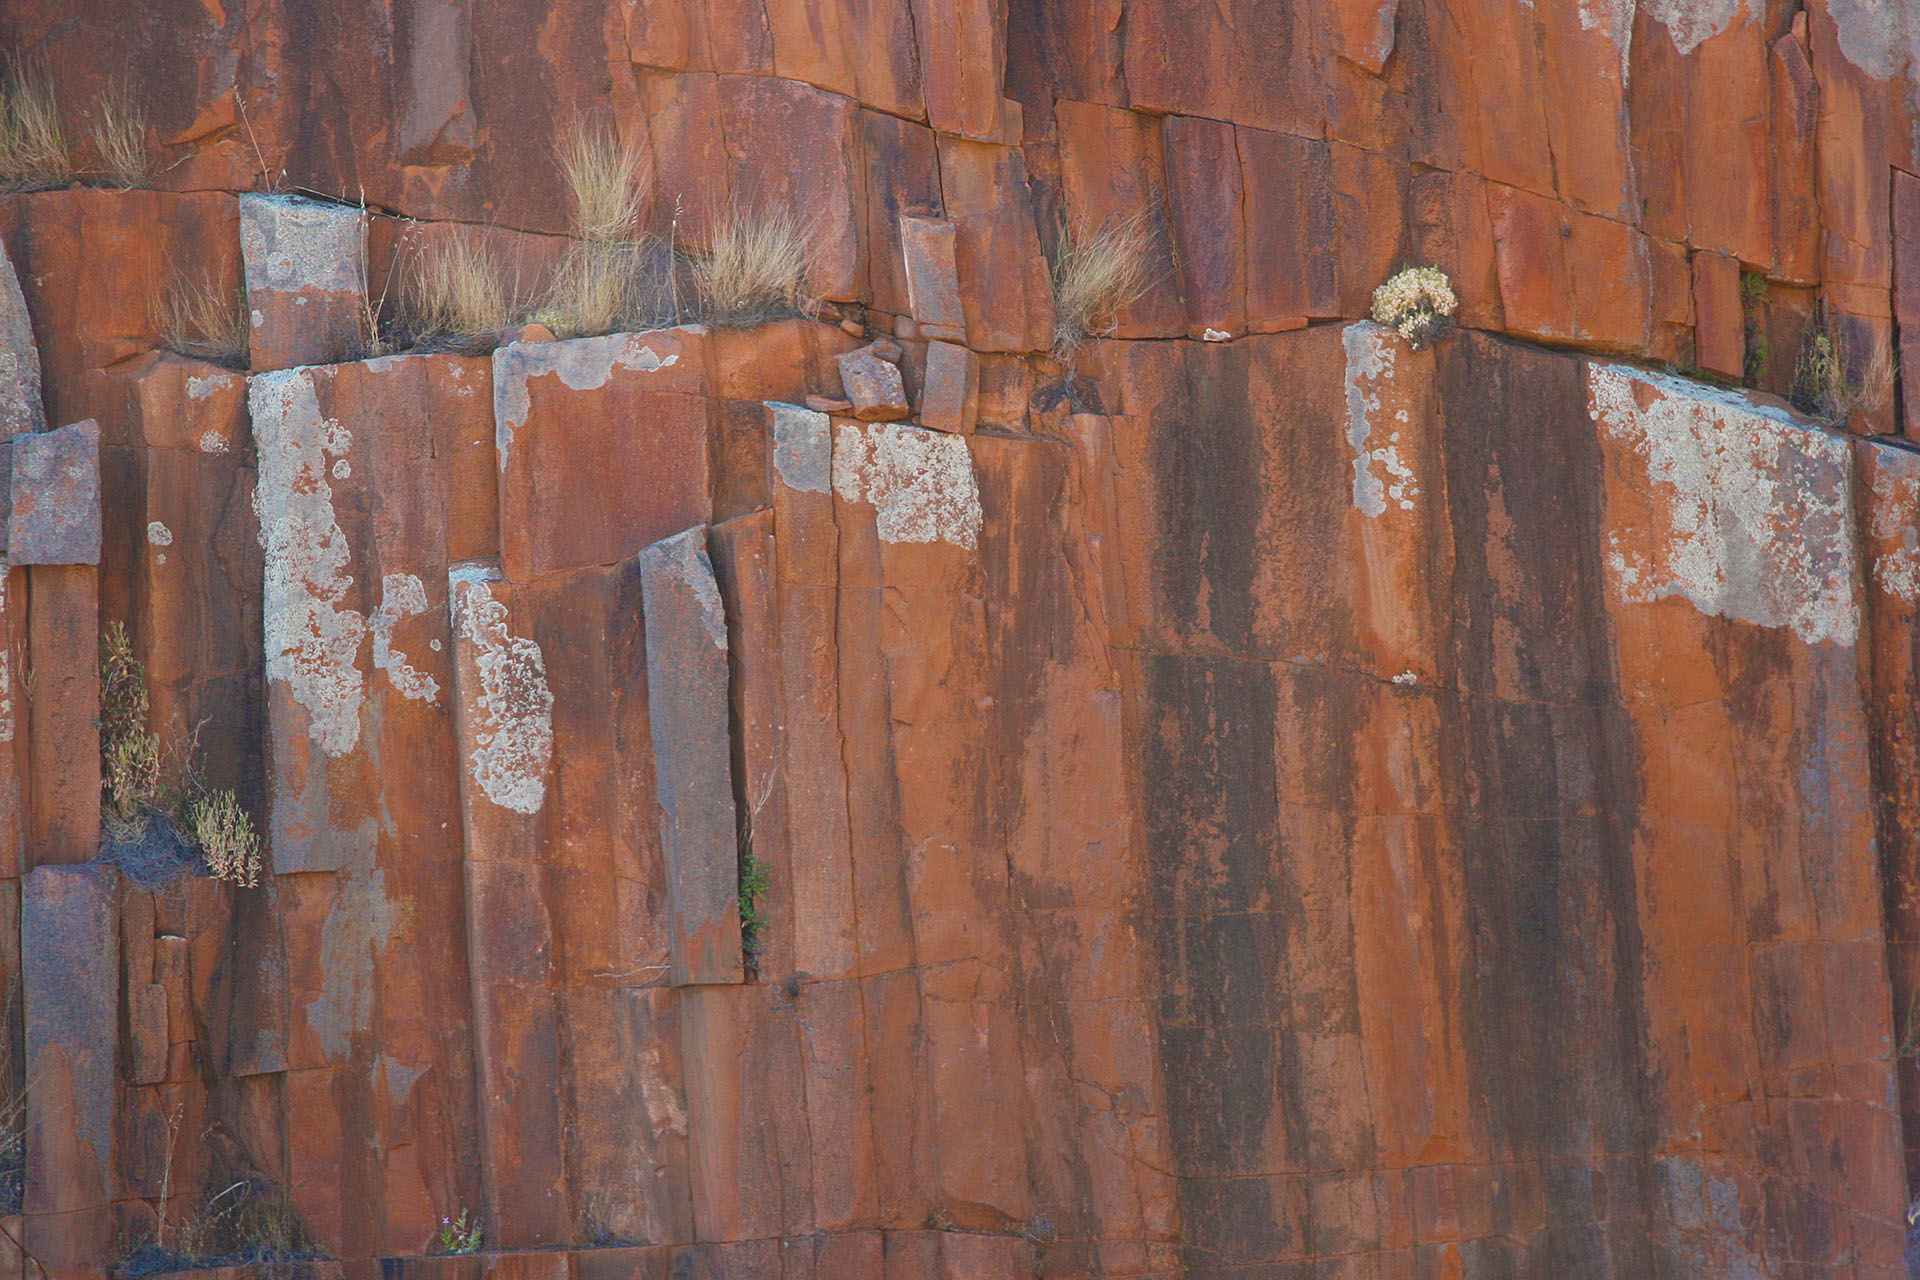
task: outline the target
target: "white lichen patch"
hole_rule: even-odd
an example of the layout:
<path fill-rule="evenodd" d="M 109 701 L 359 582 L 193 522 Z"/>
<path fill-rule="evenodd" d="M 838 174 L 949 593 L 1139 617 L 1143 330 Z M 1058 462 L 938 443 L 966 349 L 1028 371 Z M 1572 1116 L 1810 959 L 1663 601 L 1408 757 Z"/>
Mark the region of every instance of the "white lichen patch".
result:
<path fill-rule="evenodd" d="M 423 615 L 430 609 L 425 587 L 420 577 L 410 574 L 388 574 L 382 578 L 382 599 L 370 622 L 372 641 L 372 658 L 375 668 L 385 672 L 396 690 L 405 697 L 430 703 L 437 701 L 439 687 L 436 680 L 412 666 L 404 654 L 393 648 L 393 629 L 402 619 Z"/>
<path fill-rule="evenodd" d="M 292 700 L 307 711 L 309 736 L 329 755 L 340 756 L 358 746 L 364 683 L 356 658 L 368 631 L 365 616 L 344 604 L 352 583 L 349 549 L 333 512 L 328 463 L 349 450 L 352 436 L 341 424 L 320 414 L 312 371 L 298 368 L 255 375 L 249 382 L 249 401 L 258 454 L 258 476 L 253 501 L 265 553 L 264 632 L 267 677 L 287 683 Z"/>
<path fill-rule="evenodd" d="M 200 451 L 206 453 L 226 453 L 229 449 L 229 445 L 226 437 L 216 429 L 210 429 L 203 433 L 198 443 Z"/>
<path fill-rule="evenodd" d="M 1363 321 L 1345 328 L 1342 335 L 1345 352 L 1346 437 L 1353 456 L 1353 506 L 1368 517 L 1382 516 L 1391 506 L 1411 511 L 1421 490 L 1414 472 L 1401 455 L 1402 431 L 1410 427 L 1405 409 L 1396 410 L 1389 422 L 1375 423 L 1381 412 L 1381 389 L 1393 380 L 1397 351 L 1391 327 Z"/>
<path fill-rule="evenodd" d="M 548 343 L 512 344 L 496 352 L 493 359 L 496 441 L 499 468 L 506 468 L 516 429 L 523 425 L 531 407 L 527 382 L 534 377 L 556 375 L 569 390 L 591 390 L 604 386 L 616 368 L 651 373 L 679 364 L 678 339 L 669 333 L 615 334 Z"/>
<path fill-rule="evenodd" d="M 330 1060 L 347 1054 L 353 1035 L 371 1027 L 376 957 L 388 945 L 394 925 L 394 906 L 386 895 L 384 871 L 375 868 L 368 870 L 355 869 L 340 879 L 339 892 L 322 926 L 319 959 L 321 986 L 318 995 L 306 1005 L 306 1015 L 322 1050 Z"/>
<path fill-rule="evenodd" d="M 1869 499 L 1869 532 L 1875 544 L 1871 570 L 1876 587 L 1907 602 L 1920 602 L 1920 456 L 1877 448 Z"/>
<path fill-rule="evenodd" d="M 359 208 L 320 203 L 291 196 L 249 194 L 240 196 L 240 235 L 247 287 L 250 293 L 312 289 L 336 293 L 359 293 L 364 272 L 365 214 Z M 254 311 L 254 326 L 260 325 L 260 312 Z"/>
<path fill-rule="evenodd" d="M 12 694 L 11 657 L 9 645 L 0 645 L 0 742 L 11 742 L 14 737 L 14 708 Z M 0 579 L 5 577 L 7 570 L 6 562 L 0 558 Z M 4 619 L 4 614 L 0 614 L 0 619 Z"/>
<path fill-rule="evenodd" d="M 164 547 L 172 545 L 174 539 L 171 531 L 162 521 L 150 521 L 146 530 L 146 537 L 149 544 L 156 547 Z"/>
<path fill-rule="evenodd" d="M 827 414 L 784 403 L 771 402 L 767 405 L 772 414 L 773 464 L 781 483 L 794 490 L 824 494 L 830 491 L 832 464 L 831 426 Z"/>
<path fill-rule="evenodd" d="M 234 375 L 201 375 L 197 374 L 188 376 L 185 386 L 188 397 L 195 400 L 204 400 L 209 398 L 218 390 L 222 390 Z"/>
<path fill-rule="evenodd" d="M 1741 12 L 1741 0 L 1640 0 L 1638 7 L 1660 22 L 1666 29 L 1680 55 L 1687 56 L 1708 39 L 1729 29 Z"/>
<path fill-rule="evenodd" d="M 479 679 L 479 689 L 472 697 L 471 720 L 474 745 L 468 756 L 469 777 L 494 804 L 524 814 L 536 814 L 544 803 L 545 784 L 552 753 L 552 695 L 546 680 L 543 654 L 535 641 L 510 633 L 506 606 L 492 596 L 493 576 L 485 569 L 457 565 L 449 574 L 453 629 Z"/>
<path fill-rule="evenodd" d="M 831 470 L 834 491 L 843 502 L 872 504 L 876 509 L 876 526 L 880 540 L 891 543 L 947 543 L 968 549 L 976 548 L 983 516 L 966 437 L 894 423 L 849 423 L 839 426 L 832 455 Z"/>
<path fill-rule="evenodd" d="M 1610 496 L 1604 558 L 1611 587 L 1620 600 L 1639 604 L 1679 596 L 1707 614 L 1762 626 L 1789 627 L 1806 643 L 1854 644 L 1859 624 L 1853 569 L 1853 514 L 1848 482 L 1850 463 L 1846 442 L 1744 397 L 1629 367 L 1589 365 L 1589 405 L 1615 480 L 1625 470 L 1636 493 Z M 1623 496 L 1651 511 L 1651 527 L 1624 527 L 1617 515 Z"/>

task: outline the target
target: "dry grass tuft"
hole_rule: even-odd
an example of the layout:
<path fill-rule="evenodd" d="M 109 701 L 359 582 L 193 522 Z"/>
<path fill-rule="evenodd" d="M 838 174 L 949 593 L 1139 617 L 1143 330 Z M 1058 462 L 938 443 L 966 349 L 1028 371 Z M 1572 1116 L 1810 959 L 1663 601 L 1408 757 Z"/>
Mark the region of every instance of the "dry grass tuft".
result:
<path fill-rule="evenodd" d="M 417 342 L 441 338 L 464 343 L 498 333 L 514 324 L 516 305 L 503 268 L 491 250 L 473 237 L 457 236 L 436 241 L 417 256 L 403 282 L 400 304 L 404 322 Z"/>
<path fill-rule="evenodd" d="M 158 806 L 160 798 L 160 741 L 147 727 L 149 702 L 143 666 L 135 656 L 124 624 L 110 623 L 101 637 L 100 676 L 100 717 L 102 764 L 102 819 L 111 835 L 120 839 L 135 839 L 145 827 L 148 810 Z"/>
<path fill-rule="evenodd" d="M 1791 402 L 1803 412 L 1833 424 L 1844 424 L 1856 409 L 1872 414 L 1884 410 L 1890 402 L 1896 377 L 1896 361 L 1888 343 L 1875 339 L 1872 349 L 1864 354 L 1847 341 L 1840 327 L 1817 309 L 1796 361 Z"/>
<path fill-rule="evenodd" d="M 584 119 L 576 122 L 559 144 L 559 161 L 570 198 L 573 234 L 587 241 L 612 242 L 633 234 L 651 199 L 652 167 L 647 155 L 633 144 L 621 142 L 613 128 L 604 122 Z"/>
<path fill-rule="evenodd" d="M 563 338 L 605 334 L 622 328 L 637 310 L 638 280 L 645 247 L 634 242 L 579 240 L 573 243 L 559 264 L 539 307 L 530 318 Z"/>
<path fill-rule="evenodd" d="M 244 285 L 229 294 L 203 279 L 193 280 L 177 272 L 160 306 L 156 324 L 163 347 L 178 353 L 244 371 L 249 363 L 249 328 Z"/>
<path fill-rule="evenodd" d="M 1114 314 L 1142 295 L 1151 284 L 1146 264 L 1150 227 L 1148 214 L 1142 213 L 1108 220 L 1091 233 L 1079 234 L 1062 226 L 1052 275 L 1055 306 L 1054 352 L 1063 359 L 1071 355 L 1086 338 L 1112 332 Z"/>
<path fill-rule="evenodd" d="M 124 86 L 116 86 L 102 97 L 87 128 L 88 140 L 97 164 L 96 172 L 111 186 L 126 189 L 147 186 L 152 177 L 152 160 L 146 145 L 146 118 L 142 107 Z"/>
<path fill-rule="evenodd" d="M 721 324 L 744 324 L 812 310 L 814 304 L 806 286 L 818 255 L 814 231 L 789 211 L 751 213 L 733 206 L 717 218 L 704 251 L 693 256 L 693 273 L 702 319 Z"/>
<path fill-rule="evenodd" d="M 220 791 L 200 798 L 190 807 L 192 834 L 213 877 L 244 888 L 257 887 L 262 869 L 260 839 L 250 819 L 232 791 Z"/>
<path fill-rule="evenodd" d="M 8 64 L 0 90 L 0 190 L 25 191 L 62 186 L 72 179 L 73 170 L 51 80 L 44 71 L 16 60 Z"/>

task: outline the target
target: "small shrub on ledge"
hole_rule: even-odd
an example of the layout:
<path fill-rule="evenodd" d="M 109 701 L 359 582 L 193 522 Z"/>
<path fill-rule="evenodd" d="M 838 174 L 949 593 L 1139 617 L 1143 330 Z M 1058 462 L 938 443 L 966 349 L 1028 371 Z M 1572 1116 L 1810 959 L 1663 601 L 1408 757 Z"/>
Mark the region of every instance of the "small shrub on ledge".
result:
<path fill-rule="evenodd" d="M 110 623 L 101 637 L 100 682 L 101 687 L 102 843 L 99 860 L 113 864 L 135 881 L 153 886 L 199 870 L 242 889 L 257 887 L 262 868 L 259 834 L 231 790 L 208 790 L 187 761 L 179 764 L 183 785 L 170 789 L 162 783 L 162 741 L 147 727 L 150 705 L 143 664 L 136 657 L 123 623 Z"/>
<path fill-rule="evenodd" d="M 1413 266 L 1403 269 L 1375 290 L 1370 314 L 1376 322 L 1393 327 L 1416 351 L 1430 346 L 1454 330 L 1457 298 L 1445 273 L 1434 267 Z"/>

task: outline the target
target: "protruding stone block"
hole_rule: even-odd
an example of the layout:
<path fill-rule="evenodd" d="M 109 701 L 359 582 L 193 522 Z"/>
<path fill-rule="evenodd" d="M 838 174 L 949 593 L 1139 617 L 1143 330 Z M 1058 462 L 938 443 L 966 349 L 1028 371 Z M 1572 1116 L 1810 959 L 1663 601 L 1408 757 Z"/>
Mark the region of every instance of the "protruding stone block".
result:
<path fill-rule="evenodd" d="M 27 1102 L 26 1209 L 27 1248 L 57 1274 L 106 1263 L 112 1243 L 107 1211 L 113 1190 L 118 989 L 117 913 L 112 871 L 96 866 L 40 867 L 24 877 L 21 908 L 22 982 L 25 1010 Z"/>
<path fill-rule="evenodd" d="M 44 431 L 46 423 L 38 349 L 17 275 L 4 249 L 0 249 L 0 324 L 0 439 L 21 433 Z"/>
<path fill-rule="evenodd" d="M 898 219 L 910 308 L 923 335 L 934 340 L 961 341 L 965 332 L 965 317 L 961 302 L 956 262 L 956 228 L 951 221 L 903 215 Z"/>
<path fill-rule="evenodd" d="M 903 379 L 898 366 L 882 359 L 869 347 L 840 356 L 838 362 L 847 397 L 853 404 L 855 416 L 868 421 L 891 421 L 906 417 L 909 411 Z"/>
<path fill-rule="evenodd" d="M 705 528 L 699 526 L 649 547 L 641 556 L 650 720 L 659 803 L 665 815 L 665 848 L 672 918 L 671 984 L 740 982 L 742 975 L 738 856 L 730 756 L 726 619 L 706 547 Z"/>
<path fill-rule="evenodd" d="M 294 196 L 249 194 L 240 197 L 240 234 L 246 286 L 252 369 L 262 371 L 348 360 L 363 340 L 366 317 L 366 213 L 360 208 L 314 202 Z"/>
<path fill-rule="evenodd" d="M 919 416 L 921 425 L 941 431 L 970 434 L 974 430 L 977 414 L 978 365 L 974 354 L 963 346 L 937 341 L 928 345 Z"/>
<path fill-rule="evenodd" d="M 1694 306 L 1696 321 L 1696 358 L 1700 369 L 1737 380 L 1743 376 L 1745 348 L 1739 262 L 1730 255 L 1697 249 L 1691 257 Z"/>
<path fill-rule="evenodd" d="M 101 548 L 99 426 L 91 418 L 53 431 L 18 437 L 14 442 L 7 558 L 15 565 L 99 564 Z"/>
<path fill-rule="evenodd" d="M 155 982 L 128 986 L 127 995 L 129 1025 L 127 1079 L 130 1084 L 151 1084 L 163 1082 L 166 1078 L 169 1044 L 168 994 L 166 988 Z"/>

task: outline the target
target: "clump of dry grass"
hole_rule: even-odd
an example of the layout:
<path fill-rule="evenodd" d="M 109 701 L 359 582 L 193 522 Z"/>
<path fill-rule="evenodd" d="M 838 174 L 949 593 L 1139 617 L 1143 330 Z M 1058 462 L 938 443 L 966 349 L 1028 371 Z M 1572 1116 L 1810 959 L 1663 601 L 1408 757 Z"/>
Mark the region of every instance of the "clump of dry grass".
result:
<path fill-rule="evenodd" d="M 669 257 L 638 237 L 638 227 L 652 200 L 652 169 L 643 151 L 621 140 L 606 122 L 582 119 L 571 128 L 558 145 L 559 160 L 570 201 L 572 243 L 554 273 L 531 319 L 564 338 L 597 334 L 635 326 L 657 309 L 654 301 L 663 291 L 655 277 L 663 266 L 671 274 Z"/>
<path fill-rule="evenodd" d="M 1146 262 L 1150 227 L 1146 213 L 1110 219 L 1088 234 L 1062 226 L 1052 276 L 1055 307 L 1054 351 L 1061 359 L 1070 356 L 1086 338 L 1111 332 L 1113 315 L 1144 294 L 1150 283 Z"/>
<path fill-rule="evenodd" d="M 812 310 L 807 284 L 818 254 L 813 230 L 789 211 L 748 212 L 734 205 L 717 217 L 704 250 L 693 256 L 693 277 L 700 301 L 701 318 L 717 323 L 747 323 Z"/>
<path fill-rule="evenodd" d="M 0 190 L 22 191 L 43 189 L 65 185 L 73 176 L 64 127 L 60 117 L 51 80 L 43 70 L 16 60 L 9 64 L 0 83 Z"/>
<path fill-rule="evenodd" d="M 98 166 L 95 170 L 110 186 L 126 189 L 147 185 L 152 176 L 152 161 L 146 145 L 146 117 L 143 109 L 125 86 L 115 86 L 101 98 L 87 127 L 88 142 Z"/>
<path fill-rule="evenodd" d="M 145 826 L 149 809 L 157 807 L 160 797 L 160 741 L 147 727 L 149 704 L 143 666 L 135 656 L 124 624 L 110 623 L 101 637 L 100 680 L 100 716 L 102 763 L 102 818 L 111 835 L 119 839 L 136 839 Z"/>
<path fill-rule="evenodd" d="M 1893 390 L 1897 365 L 1887 342 L 1878 339 L 1864 356 L 1847 342 L 1843 331 L 1821 310 L 1816 311 L 1797 358 L 1790 401 L 1805 413 L 1834 424 L 1843 424 L 1857 408 L 1873 414 L 1887 407 Z"/>
<path fill-rule="evenodd" d="M 232 791 L 220 791 L 198 798 L 190 808 L 192 833 L 212 876 L 245 889 L 258 886 L 262 867 L 259 835 Z"/>
<path fill-rule="evenodd" d="M 418 254 L 403 281 L 400 303 L 404 324 L 416 342 L 446 341 L 458 345 L 485 339 L 513 325 L 516 305 L 503 268 L 492 251 L 472 236 L 454 236 L 436 241 Z"/>
<path fill-rule="evenodd" d="M 563 178 L 570 197 L 572 234 L 583 240 L 602 242 L 617 241 L 634 233 L 652 197 L 652 169 L 646 154 L 633 144 L 621 142 L 613 128 L 602 121 L 584 119 L 577 122 L 562 139 L 558 149 Z"/>
<path fill-rule="evenodd" d="M 244 284 L 229 294 L 203 279 L 191 279 L 177 272 L 161 303 L 155 320 L 162 346 L 177 353 L 242 370 L 249 364 L 249 328 Z"/>
<path fill-rule="evenodd" d="M 642 316 L 651 310 L 646 304 L 650 291 L 647 276 L 656 255 L 649 252 L 650 246 L 642 242 L 576 240 L 557 266 L 539 308 L 529 317 L 564 338 L 607 333 L 644 324 Z"/>

